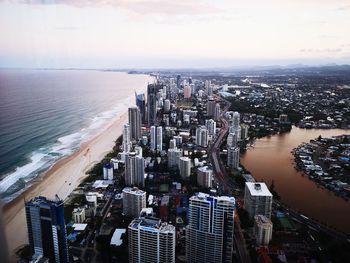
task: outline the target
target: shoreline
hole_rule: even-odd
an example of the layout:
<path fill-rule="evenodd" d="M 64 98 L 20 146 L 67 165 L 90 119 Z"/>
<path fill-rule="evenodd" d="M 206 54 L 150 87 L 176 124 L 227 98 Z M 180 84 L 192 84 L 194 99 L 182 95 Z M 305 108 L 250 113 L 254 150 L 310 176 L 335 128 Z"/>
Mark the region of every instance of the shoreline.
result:
<path fill-rule="evenodd" d="M 16 260 L 15 251 L 22 246 L 27 243 L 27 231 L 25 219 L 25 212 L 24 201 L 40 195 L 50 198 L 55 198 L 56 193 L 63 201 L 76 188 L 87 175 L 85 173 L 93 164 L 99 161 L 113 148 L 115 140 L 122 134 L 122 126 L 127 122 L 128 112 L 124 112 L 111 124 L 104 130 L 89 141 L 82 144 L 79 149 L 73 154 L 62 159 L 55 164 L 36 181 L 19 195 L 9 202 L 4 205 L 3 212 L 3 218 L 9 251 L 10 256 L 12 261 Z"/>
<path fill-rule="evenodd" d="M 115 142 L 122 133 L 123 125 L 128 122 L 128 108 L 134 106 L 134 102 L 132 99 L 128 100 L 130 94 L 125 98 L 128 102 L 124 112 L 120 112 L 116 117 L 97 134 L 87 141 L 82 143 L 76 151 L 70 155 L 65 157 L 58 161 L 46 171 L 33 180 L 31 185 L 12 200 L 3 205 L 3 218 L 4 228 L 6 235 L 9 254 L 11 262 L 16 262 L 17 258 L 15 252 L 24 245 L 28 244 L 27 229 L 26 225 L 24 201 L 40 195 L 54 199 L 56 194 L 62 199 L 65 200 L 81 182 L 85 178 L 89 175 L 85 174 L 95 163 L 100 162 L 103 157 L 113 149 Z M 145 92 L 147 85 L 140 87 L 136 92 Z"/>

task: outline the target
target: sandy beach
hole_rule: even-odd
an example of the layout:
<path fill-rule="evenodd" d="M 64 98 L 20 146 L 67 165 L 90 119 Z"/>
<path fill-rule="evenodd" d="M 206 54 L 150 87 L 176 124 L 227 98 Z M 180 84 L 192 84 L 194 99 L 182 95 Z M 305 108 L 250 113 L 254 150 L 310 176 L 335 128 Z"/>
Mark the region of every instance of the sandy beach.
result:
<path fill-rule="evenodd" d="M 26 222 L 25 217 L 24 201 L 40 195 L 50 198 L 54 198 L 56 194 L 63 200 L 78 186 L 82 179 L 86 176 L 85 172 L 96 163 L 100 161 L 114 146 L 114 142 L 122 133 L 122 127 L 128 120 L 127 112 L 120 116 L 120 118 L 116 120 L 105 130 L 90 141 L 82 145 L 79 150 L 72 155 L 58 162 L 43 176 L 28 189 L 12 201 L 4 206 L 3 220 L 5 224 L 5 230 L 7 237 L 8 245 L 12 261 L 17 260 L 13 252 L 23 245 L 28 243 Z"/>

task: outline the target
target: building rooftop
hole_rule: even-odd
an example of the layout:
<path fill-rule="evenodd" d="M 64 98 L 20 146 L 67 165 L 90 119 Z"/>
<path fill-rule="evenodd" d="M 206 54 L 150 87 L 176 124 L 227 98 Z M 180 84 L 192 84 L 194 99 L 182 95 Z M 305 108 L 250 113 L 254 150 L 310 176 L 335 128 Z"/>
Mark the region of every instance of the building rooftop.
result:
<path fill-rule="evenodd" d="M 114 232 L 111 239 L 110 244 L 111 245 L 119 246 L 123 244 L 123 239 L 121 238 L 123 234 L 127 233 L 126 232 L 126 229 L 122 229 L 116 228 Z"/>
<path fill-rule="evenodd" d="M 162 223 L 160 219 L 152 217 L 144 217 L 140 218 L 137 218 L 132 221 L 129 226 L 129 228 L 138 229 L 140 228 L 147 231 L 166 232 L 175 232 L 175 226 L 169 224 L 164 222 Z"/>
<path fill-rule="evenodd" d="M 136 195 L 142 195 L 146 194 L 146 192 L 137 188 L 138 187 L 127 187 L 123 189 L 123 193 L 128 193 Z"/>
<path fill-rule="evenodd" d="M 200 192 L 199 192 L 190 198 L 190 200 L 204 200 L 210 202 L 212 200 L 217 200 L 218 202 L 222 201 L 223 202 L 230 202 L 235 203 L 235 199 L 234 197 L 224 196 L 212 196 L 208 194 Z"/>
<path fill-rule="evenodd" d="M 271 196 L 272 198 L 272 195 L 265 183 L 261 183 L 257 182 L 256 183 L 252 182 L 246 182 L 246 189 L 247 187 L 249 191 L 252 196 Z"/>

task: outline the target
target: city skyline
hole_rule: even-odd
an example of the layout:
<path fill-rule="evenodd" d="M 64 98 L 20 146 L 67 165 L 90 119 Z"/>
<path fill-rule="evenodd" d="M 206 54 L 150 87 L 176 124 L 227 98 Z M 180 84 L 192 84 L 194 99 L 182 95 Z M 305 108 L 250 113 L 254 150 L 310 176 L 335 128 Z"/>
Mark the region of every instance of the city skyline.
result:
<path fill-rule="evenodd" d="M 126 1 L 90 1 L 86 0 L 72 1 L 4 1 L 0 2 L 0 32 L 4 36 L 0 44 L 0 68 L 179 68 L 230 67 L 272 65 L 286 65 L 300 63 L 310 65 L 316 65 L 332 63 L 348 64 L 350 60 L 350 37 L 346 30 L 350 27 L 349 13 L 350 5 L 344 0 L 332 1 L 328 0 L 286 1 L 244 1 L 193 1 L 152 1 L 148 0 Z"/>

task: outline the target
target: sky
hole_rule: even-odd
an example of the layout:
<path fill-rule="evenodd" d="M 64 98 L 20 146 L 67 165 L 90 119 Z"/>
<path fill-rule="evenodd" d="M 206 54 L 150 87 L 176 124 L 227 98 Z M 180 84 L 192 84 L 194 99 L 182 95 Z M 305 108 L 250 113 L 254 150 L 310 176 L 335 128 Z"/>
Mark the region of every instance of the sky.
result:
<path fill-rule="evenodd" d="M 350 0 L 194 0 L 31 0 L 0 0 L 0 68 L 177 68 L 202 68 L 300 64 L 315 65 L 334 63 L 341 64 L 350 64 Z"/>

